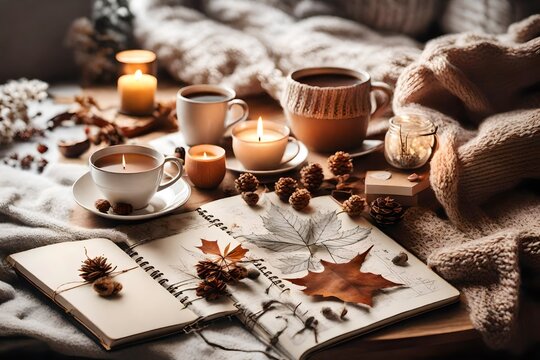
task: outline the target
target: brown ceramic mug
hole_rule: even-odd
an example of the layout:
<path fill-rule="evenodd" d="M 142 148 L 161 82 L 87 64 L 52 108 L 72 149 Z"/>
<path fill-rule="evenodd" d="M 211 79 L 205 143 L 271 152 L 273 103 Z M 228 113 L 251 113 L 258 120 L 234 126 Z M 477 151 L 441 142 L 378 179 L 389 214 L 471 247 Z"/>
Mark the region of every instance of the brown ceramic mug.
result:
<path fill-rule="evenodd" d="M 331 152 L 356 148 L 361 145 L 366 136 L 369 120 L 382 115 L 387 109 L 390 103 L 393 91 L 389 85 L 381 82 L 372 82 L 368 73 L 344 68 L 328 67 L 304 68 L 293 72 L 287 77 L 285 90 L 282 95 L 281 102 L 290 126 L 296 138 L 304 143 L 312 150 L 322 152 Z M 381 91 L 385 94 L 383 102 L 372 108 L 372 91 Z"/>

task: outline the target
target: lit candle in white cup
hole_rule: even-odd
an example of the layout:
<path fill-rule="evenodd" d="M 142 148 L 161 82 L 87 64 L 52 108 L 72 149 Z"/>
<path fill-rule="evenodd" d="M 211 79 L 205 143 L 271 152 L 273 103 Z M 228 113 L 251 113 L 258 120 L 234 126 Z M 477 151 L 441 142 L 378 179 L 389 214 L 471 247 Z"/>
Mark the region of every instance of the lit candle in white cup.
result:
<path fill-rule="evenodd" d="M 268 121 L 264 121 L 259 117 L 258 121 L 246 121 L 235 126 L 232 131 L 233 143 L 233 150 L 236 157 L 247 170 L 270 170 L 275 169 L 281 165 L 292 160 L 299 153 L 299 146 L 295 138 L 289 136 L 290 130 L 287 126 Z M 297 150 L 285 159 L 283 158 L 288 142 L 294 142 L 296 146 Z"/>
<path fill-rule="evenodd" d="M 186 154 L 186 172 L 194 185 L 200 188 L 209 189 L 217 187 L 222 181 L 226 173 L 225 150 L 221 147 L 214 145 L 204 144 L 191 147 Z"/>
<path fill-rule="evenodd" d="M 144 74 L 138 69 L 134 74 L 122 75 L 118 80 L 118 91 L 121 101 L 121 111 L 124 113 L 134 115 L 147 115 L 151 114 L 154 108 L 154 98 L 157 86 L 157 78 L 148 74 Z"/>

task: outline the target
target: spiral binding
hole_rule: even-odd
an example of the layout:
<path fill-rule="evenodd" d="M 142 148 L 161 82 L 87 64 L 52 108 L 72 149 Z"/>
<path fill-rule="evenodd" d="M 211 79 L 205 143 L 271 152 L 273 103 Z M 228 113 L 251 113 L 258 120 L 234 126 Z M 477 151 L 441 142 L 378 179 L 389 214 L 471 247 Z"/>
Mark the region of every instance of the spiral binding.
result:
<path fill-rule="evenodd" d="M 137 264 L 154 279 L 168 291 L 174 296 L 186 307 L 190 305 L 192 301 L 187 301 L 189 297 L 187 296 L 180 297 L 183 293 L 183 291 L 178 289 L 180 285 L 173 284 L 169 284 L 169 279 L 164 277 L 164 273 L 154 267 L 155 266 L 149 265 L 149 261 L 145 261 L 143 257 L 139 255 L 137 251 L 134 250 L 134 247 L 142 243 L 137 243 L 128 248 L 126 252 L 130 257 L 134 259 Z"/>
<path fill-rule="evenodd" d="M 263 263 L 265 259 L 258 259 L 252 263 L 264 276 L 270 280 L 273 285 L 281 289 L 281 292 L 288 291 L 290 290 L 279 277 L 273 274 Z M 210 214 L 205 210 L 201 208 L 197 208 L 196 211 L 205 219 L 213 225 L 216 226 L 227 233 L 227 234 L 232 235 L 232 231 L 228 230 L 228 229 L 221 220 Z"/>
<path fill-rule="evenodd" d="M 185 307 L 191 305 L 192 301 L 188 301 L 189 296 L 181 296 L 185 290 L 178 290 L 183 285 L 175 284 L 169 284 L 169 279 L 164 277 L 164 273 L 154 267 L 134 250 L 134 248 L 151 240 L 144 240 L 130 246 L 126 251 L 129 256 L 134 259 L 137 264 L 161 285 L 181 302 Z M 290 290 L 279 277 L 273 274 L 264 264 L 264 259 L 258 259 L 252 262 L 252 263 L 265 277 L 269 279 L 271 283 L 283 292 Z M 211 226 L 215 226 L 230 235 L 232 235 L 232 231 L 228 230 L 224 223 L 213 215 L 201 208 L 197 208 L 196 210 L 200 216 L 201 216 L 211 224 Z"/>

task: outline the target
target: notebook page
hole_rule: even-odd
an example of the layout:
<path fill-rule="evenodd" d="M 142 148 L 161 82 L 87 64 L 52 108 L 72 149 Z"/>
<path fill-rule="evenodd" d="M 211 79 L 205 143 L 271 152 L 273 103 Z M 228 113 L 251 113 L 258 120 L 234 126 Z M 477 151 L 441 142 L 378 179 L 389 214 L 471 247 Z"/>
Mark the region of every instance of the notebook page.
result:
<path fill-rule="evenodd" d="M 263 218 L 278 219 L 282 214 L 291 222 L 313 219 L 321 219 L 322 214 L 339 213 L 341 208 L 329 196 L 313 198 L 308 209 L 301 212 L 295 211 L 287 204 L 280 201 L 274 193 L 266 193 L 259 206 L 249 207 L 238 196 L 207 203 L 202 208 L 223 222 L 241 244 L 250 250 L 250 256 L 263 259 L 267 270 L 278 279 L 305 277 L 308 268 L 322 272 L 321 259 L 332 262 L 343 263 L 372 247 L 360 271 L 380 274 L 389 280 L 404 286 L 383 290 L 375 295 L 373 307 L 347 303 L 348 313 L 344 321 L 330 320 L 321 315 L 322 307 L 328 307 L 338 314 L 343 310 L 343 302 L 335 299 L 308 296 L 301 291 L 302 287 L 283 280 L 288 292 L 277 286 L 271 286 L 268 296 L 261 290 L 235 292 L 234 296 L 243 305 L 246 314 L 257 314 L 257 324 L 270 338 L 283 330 L 277 345 L 294 358 L 300 358 L 309 350 L 328 342 L 338 341 L 348 334 L 364 332 L 391 322 L 456 300 L 460 293 L 416 258 L 362 217 L 352 218 L 343 213 L 337 215 L 332 227 L 333 233 L 350 230 L 366 235 L 360 241 L 333 242 L 334 247 L 316 246 L 285 247 L 283 252 L 276 246 L 273 250 L 257 246 L 255 235 L 272 233 L 279 235 L 281 229 L 274 227 L 268 230 Z M 409 255 L 408 265 L 403 267 L 394 265 L 390 260 L 402 250 Z M 313 331 L 301 331 L 306 320 L 312 315 L 318 320 L 316 342 Z M 272 299 L 279 300 L 280 304 L 261 316 L 264 302 Z M 293 312 L 302 316 L 290 316 Z M 336 220 L 341 225 L 336 227 Z M 284 241 L 291 241 L 285 237 Z"/>
<path fill-rule="evenodd" d="M 197 317 L 194 313 L 182 307 L 167 291 L 152 279 L 128 256 L 114 243 L 106 239 L 92 239 L 81 241 L 60 243 L 46 246 L 11 255 L 9 260 L 26 277 L 35 284 L 47 295 L 69 311 L 91 331 L 107 346 L 131 337 L 140 337 L 141 334 L 154 335 L 162 329 L 173 327 L 178 330 L 185 325 L 194 321 Z M 80 282 L 79 271 L 82 261 L 86 259 L 85 248 L 89 257 L 104 256 L 119 270 L 134 269 L 113 277 L 123 285 L 122 291 L 115 298 L 102 298 L 88 284 L 54 294 L 55 290 L 70 288 L 76 284 L 65 284 L 69 282 Z"/>

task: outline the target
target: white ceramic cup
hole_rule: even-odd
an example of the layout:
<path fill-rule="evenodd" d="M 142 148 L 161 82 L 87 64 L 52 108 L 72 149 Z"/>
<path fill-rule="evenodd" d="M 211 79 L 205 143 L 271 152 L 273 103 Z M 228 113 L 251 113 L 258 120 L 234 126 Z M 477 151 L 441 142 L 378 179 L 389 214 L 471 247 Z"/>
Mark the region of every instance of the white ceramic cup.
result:
<path fill-rule="evenodd" d="M 223 86 L 202 84 L 200 85 L 190 85 L 179 90 L 177 94 L 177 114 L 180 125 L 180 129 L 183 134 L 187 145 L 191 146 L 201 144 L 219 144 L 228 128 L 241 121 L 247 119 L 249 111 L 248 106 L 243 100 L 235 99 L 236 95 L 235 91 L 229 88 Z M 213 101 L 202 101 L 192 97 L 197 94 L 214 94 L 221 98 Z M 233 106 L 239 106 L 242 110 L 241 115 L 236 119 L 229 121 L 230 111 Z"/>
<path fill-rule="evenodd" d="M 91 176 L 94 182 L 106 199 L 113 204 L 122 203 L 127 203 L 132 205 L 134 209 L 140 209 L 146 207 L 156 192 L 166 189 L 181 178 L 183 171 L 183 160 L 177 158 L 172 156 L 165 156 L 159 152 L 151 148 L 138 145 L 117 145 L 104 148 L 95 152 L 90 156 L 89 161 Z M 137 172 L 126 173 L 109 171 L 98 167 L 95 164 L 97 160 L 105 156 L 115 154 L 131 154 L 129 153 L 141 154 L 150 156 L 156 159 L 158 165 L 150 169 Z M 178 172 L 174 178 L 161 185 L 164 172 L 164 165 L 168 162 L 172 162 L 177 166 Z"/>
<path fill-rule="evenodd" d="M 232 143 L 234 155 L 242 164 L 248 170 L 273 170 L 286 163 L 291 161 L 298 155 L 300 148 L 298 142 L 294 137 L 290 136 L 290 130 L 287 126 L 268 121 L 264 121 L 264 129 L 271 130 L 281 134 L 280 138 L 270 141 L 255 141 L 242 138 L 241 133 L 246 130 L 256 129 L 257 125 L 257 120 L 251 120 L 236 125 L 232 130 Z M 294 143 L 296 147 L 296 151 L 284 157 L 285 151 L 289 143 Z"/>

